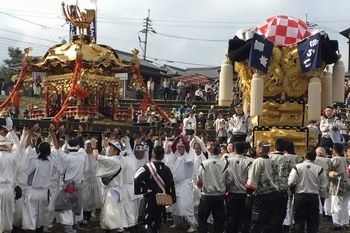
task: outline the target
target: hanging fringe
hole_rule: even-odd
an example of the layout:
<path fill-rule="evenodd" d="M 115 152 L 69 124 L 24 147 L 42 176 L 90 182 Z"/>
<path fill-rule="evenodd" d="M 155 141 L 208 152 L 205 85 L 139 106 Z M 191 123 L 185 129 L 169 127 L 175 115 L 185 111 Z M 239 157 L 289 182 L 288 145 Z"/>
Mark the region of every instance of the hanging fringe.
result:
<path fill-rule="evenodd" d="M 26 63 L 21 69 L 21 70 L 15 85 L 9 95 L 6 99 L 0 106 L 0 111 L 1 111 L 6 107 L 7 107 L 10 100 L 14 100 L 12 101 L 14 102 L 18 100 L 15 98 L 19 98 L 19 94 L 20 88 L 23 82 L 22 81 L 26 74 L 27 68 L 28 67 Z"/>
<path fill-rule="evenodd" d="M 70 90 L 69 90 L 65 100 L 62 105 L 60 111 L 53 117 L 52 122 L 56 125 L 54 126 L 58 127 L 59 122 L 65 111 L 69 105 L 69 98 L 73 96 L 74 95 L 76 95 L 77 98 L 82 99 L 88 96 L 88 94 L 86 90 L 84 89 L 78 84 L 77 83 L 82 66 L 82 59 L 77 59 L 75 63 L 72 82 L 71 81 L 71 86 Z"/>

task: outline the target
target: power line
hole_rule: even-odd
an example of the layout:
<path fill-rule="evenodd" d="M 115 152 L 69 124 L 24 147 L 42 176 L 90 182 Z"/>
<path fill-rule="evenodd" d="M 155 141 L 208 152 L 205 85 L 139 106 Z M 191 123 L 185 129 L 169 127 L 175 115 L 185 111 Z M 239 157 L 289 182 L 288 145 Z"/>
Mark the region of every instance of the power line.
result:
<path fill-rule="evenodd" d="M 23 35 L 23 36 L 32 38 L 45 41 L 52 43 L 57 43 L 57 41 L 51 40 L 44 38 L 40 37 L 32 36 L 26 34 L 15 32 L 10 30 L 2 29 L 0 27 L 0 31 L 3 31 L 19 35 Z M 11 40 L 10 37 L 9 40 Z"/>
<path fill-rule="evenodd" d="M 227 39 L 223 40 L 215 39 L 206 39 L 196 38 L 188 37 L 173 35 L 157 32 L 154 34 L 158 35 L 180 39 L 190 40 L 194 41 L 198 41 L 215 42 L 226 42 L 229 40 Z"/>
<path fill-rule="evenodd" d="M 215 28 L 219 25 L 225 25 L 229 24 L 229 26 L 222 26 L 225 27 L 229 27 L 232 25 L 238 25 L 240 26 L 249 24 L 252 25 L 256 25 L 262 23 L 261 21 L 239 21 L 235 20 L 215 21 L 188 20 L 168 19 L 153 19 L 152 21 L 155 23 L 160 23 L 160 25 L 173 27 L 174 26 L 179 26 L 196 27 L 200 27 L 199 24 L 210 24 L 213 26 L 207 25 L 203 25 L 202 27 Z M 99 19 L 104 19 L 106 20 L 110 19 L 120 21 L 132 21 L 136 23 L 142 20 L 141 18 L 123 17 L 117 17 L 104 14 L 99 16 Z M 48 16 L 52 16 L 52 13 L 45 13 L 38 11 L 21 10 L 17 9 L 5 8 L 0 8 L 0 10 L 5 11 L 10 11 L 21 12 L 32 13 L 34 17 L 38 14 L 44 14 Z M 338 20 L 324 20 L 314 22 L 316 23 L 338 23 L 345 22 L 343 23 L 350 22 L 350 19 L 340 19 Z M 45 3 L 38 5 L 46 9 L 50 9 L 46 7 L 47 1 Z M 109 23 L 113 24 L 113 22 L 104 21 L 102 20 L 101 23 Z M 56 13 L 56 17 L 61 15 L 57 14 Z M 184 24 L 177 24 L 182 23 Z M 54 10 L 54 8 L 51 9 Z M 212 24 L 217 24 L 213 25 Z"/>
<path fill-rule="evenodd" d="M 33 45 L 44 48 L 48 48 L 47 46 L 40 44 L 33 43 L 29 42 L 24 42 L 19 40 L 11 39 L 4 37 L 0 36 L 0 39 L 2 39 L 6 41 L 15 42 L 24 44 L 29 45 Z"/>
<path fill-rule="evenodd" d="M 53 28 L 50 27 L 42 24 L 38 23 L 25 19 L 21 18 L 11 14 L 4 12 L 0 11 L 0 14 L 3 14 L 13 18 L 15 18 L 22 21 L 32 24 L 42 27 L 44 29 L 50 28 L 53 29 Z"/>
<path fill-rule="evenodd" d="M 212 67 L 213 65 L 204 64 L 194 63 L 181 61 L 173 60 L 158 58 L 152 57 L 148 57 L 148 58 L 158 62 L 158 61 L 162 61 L 168 63 L 176 63 L 180 64 L 193 65 L 201 66 Z"/>

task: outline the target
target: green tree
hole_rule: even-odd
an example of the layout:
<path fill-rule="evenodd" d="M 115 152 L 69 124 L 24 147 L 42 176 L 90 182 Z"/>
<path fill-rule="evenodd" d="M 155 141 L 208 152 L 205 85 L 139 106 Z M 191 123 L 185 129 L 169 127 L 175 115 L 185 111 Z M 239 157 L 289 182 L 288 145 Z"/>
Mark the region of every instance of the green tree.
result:
<path fill-rule="evenodd" d="M 4 65 L 3 64 L 0 68 L 0 79 L 1 79 L 6 83 L 11 83 L 11 77 L 16 74 L 18 74 L 22 66 L 22 60 L 24 56 L 24 55 L 23 51 L 18 48 L 19 47 L 15 48 L 10 46 L 8 48 L 8 52 L 9 58 L 3 61 Z"/>

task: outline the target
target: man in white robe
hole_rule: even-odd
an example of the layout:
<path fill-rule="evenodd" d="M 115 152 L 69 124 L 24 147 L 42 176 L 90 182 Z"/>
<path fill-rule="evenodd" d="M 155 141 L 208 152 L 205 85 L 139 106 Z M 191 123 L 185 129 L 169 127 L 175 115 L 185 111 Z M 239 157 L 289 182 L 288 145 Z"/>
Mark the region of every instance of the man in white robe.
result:
<path fill-rule="evenodd" d="M 198 172 L 200 165 L 202 161 L 208 158 L 209 153 L 206 148 L 204 143 L 198 136 L 193 134 L 193 138 L 190 142 L 190 152 L 194 153 L 194 156 L 193 175 L 192 179 L 194 188 L 193 191 L 193 195 L 194 211 L 196 219 L 198 220 L 198 208 L 200 200 L 201 194 L 201 189 L 197 187 L 197 180 Z"/>
<path fill-rule="evenodd" d="M 0 135 L 0 233 L 6 231 L 10 232 L 12 229 L 15 207 L 15 195 L 14 190 L 16 166 L 18 157 L 18 150 L 11 151 L 12 147 L 12 143 L 4 136 Z"/>
<path fill-rule="evenodd" d="M 7 231 L 11 231 L 13 223 L 14 218 L 15 206 L 15 195 L 14 190 L 16 179 L 16 172 L 19 162 L 18 146 L 14 146 L 14 141 L 17 137 L 18 142 L 18 138 L 12 129 L 12 121 L 8 116 L 6 119 L 6 125 L 0 127 L 0 192 L 0 232 Z"/>
<path fill-rule="evenodd" d="M 123 188 L 124 194 L 125 199 L 123 201 L 125 212 L 127 222 L 127 226 L 130 233 L 134 233 L 137 232 L 138 217 L 138 213 L 141 199 L 142 199 L 142 195 L 135 195 L 134 188 L 134 177 L 138 169 L 144 165 L 148 161 L 146 159 L 144 146 L 141 144 L 136 144 L 133 152 L 124 157 L 123 158 L 124 169 L 123 170 L 124 180 L 124 184 Z"/>
<path fill-rule="evenodd" d="M 176 203 L 172 207 L 172 209 L 174 224 L 170 227 L 175 229 L 180 221 L 179 217 L 184 217 L 190 226 L 187 232 L 194 232 L 197 227 L 197 222 L 194 215 L 193 190 L 192 177 L 193 179 L 193 171 L 194 153 L 191 153 L 188 141 L 184 135 L 180 135 L 174 139 L 171 147 L 174 154 L 168 158 L 168 162 L 167 163 L 171 170 L 173 174 L 175 184 L 176 192 Z"/>
<path fill-rule="evenodd" d="M 25 204 L 23 207 L 23 220 L 22 229 L 25 229 L 29 232 L 43 232 L 43 226 L 47 227 L 50 223 L 49 204 L 49 200 L 51 180 L 52 173 L 54 169 L 54 160 L 52 160 L 50 156 L 51 152 L 50 144 L 47 142 L 41 142 L 38 146 L 38 155 L 35 150 L 31 145 L 33 133 L 39 126 L 37 125 L 29 130 L 29 134 L 27 135 L 22 148 L 25 150 L 25 155 L 26 166 L 24 170 L 27 176 L 27 190 L 24 196 Z"/>
<path fill-rule="evenodd" d="M 24 199 L 23 196 L 25 195 L 27 184 L 27 176 L 25 172 L 24 171 L 25 159 L 24 161 L 25 156 L 21 156 L 24 152 L 21 148 L 20 144 L 22 143 L 18 140 L 18 137 L 13 130 L 11 126 L 7 127 L 9 128 L 0 127 L 0 135 L 4 136 L 7 130 L 10 129 L 10 130 L 6 135 L 7 138 L 11 138 L 11 140 L 14 139 L 13 142 L 13 149 L 19 148 L 18 149 L 18 155 L 19 153 L 16 169 L 16 186 L 21 189 L 22 195 L 17 197 L 15 201 L 15 210 L 13 224 L 13 231 L 17 231 L 21 228 L 22 224 L 23 206 Z M 21 137 L 21 141 L 23 137 L 23 141 L 24 139 L 25 134 L 26 135 L 23 130 Z M 12 136 L 9 135 L 12 134 Z"/>
<path fill-rule="evenodd" d="M 91 144 L 91 140 L 86 140 L 84 144 L 85 150 L 86 150 L 86 154 L 87 166 L 84 172 L 83 187 L 83 207 L 84 223 L 90 221 L 92 212 L 101 207 L 101 198 L 102 200 L 100 188 L 98 184 L 98 180 L 96 176 L 96 168 L 97 164 L 95 159 L 93 156 L 93 150 Z"/>
<path fill-rule="evenodd" d="M 75 233 L 76 231 L 72 226 L 77 223 L 76 218 L 77 216 L 81 216 L 82 212 L 82 184 L 84 176 L 84 169 L 87 167 L 86 162 L 86 152 L 83 146 L 83 142 L 81 137 L 69 140 L 66 148 L 69 152 L 68 154 L 59 149 L 59 144 L 55 132 L 55 127 L 52 123 L 49 128 L 49 131 L 54 147 L 52 154 L 58 162 L 62 174 L 64 174 L 63 183 L 63 187 L 59 192 L 55 202 L 55 209 L 58 213 L 59 222 L 63 225 L 64 231 L 66 233 Z"/>
<path fill-rule="evenodd" d="M 123 163 L 121 158 L 120 153 L 122 149 L 121 145 L 118 141 L 114 140 L 109 142 L 109 148 L 106 156 L 100 155 L 98 150 L 96 149 L 97 139 L 91 139 L 91 143 L 93 150 L 93 154 L 97 161 L 97 165 L 96 176 L 101 178 L 101 179 L 104 184 L 104 193 L 102 201 L 102 205 L 100 218 L 100 222 L 101 228 L 106 230 L 106 232 L 114 233 L 117 232 L 123 232 L 123 228 L 127 226 L 127 223 L 123 203 L 123 195 L 122 197 L 124 187 L 123 182 Z"/>

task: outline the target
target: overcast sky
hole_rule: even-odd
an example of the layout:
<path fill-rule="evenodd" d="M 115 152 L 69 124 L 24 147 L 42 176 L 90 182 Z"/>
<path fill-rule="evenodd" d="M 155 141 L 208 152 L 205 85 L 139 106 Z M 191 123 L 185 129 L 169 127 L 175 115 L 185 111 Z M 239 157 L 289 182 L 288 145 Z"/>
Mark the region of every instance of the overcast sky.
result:
<path fill-rule="evenodd" d="M 228 40 L 234 36 L 240 28 L 253 28 L 262 24 L 266 18 L 280 14 L 289 15 L 309 22 L 326 31 L 331 39 L 338 40 L 345 65 L 347 71 L 348 57 L 348 40 L 338 33 L 350 27 L 350 5 L 348 0 L 327 1 L 323 0 L 214 0 L 81 0 L 74 1 L 66 0 L 67 4 L 78 2 L 82 9 L 87 8 L 97 7 L 97 43 L 109 45 L 115 49 L 129 52 L 131 48 L 138 48 L 142 52 L 138 37 L 144 42 L 144 34 L 140 32 L 149 9 L 153 28 L 155 32 L 148 35 L 147 54 L 147 59 L 160 65 L 167 64 L 184 68 L 190 67 L 219 66 L 227 49 Z M 11 0 L 2 2 L 0 9 L 0 64 L 8 57 L 7 48 L 11 46 L 20 48 L 33 47 L 32 55 L 39 56 L 44 55 L 48 48 L 64 39 L 68 40 L 69 28 L 63 18 L 61 10 L 61 0 Z"/>

